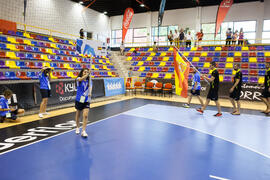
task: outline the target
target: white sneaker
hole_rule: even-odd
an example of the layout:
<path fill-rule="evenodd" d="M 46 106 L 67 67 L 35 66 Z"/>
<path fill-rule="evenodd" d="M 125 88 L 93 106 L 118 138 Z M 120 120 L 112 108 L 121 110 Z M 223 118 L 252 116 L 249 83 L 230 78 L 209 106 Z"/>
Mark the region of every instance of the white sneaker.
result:
<path fill-rule="evenodd" d="M 75 133 L 78 134 L 80 133 L 80 128 L 76 128 Z"/>
<path fill-rule="evenodd" d="M 186 108 L 190 108 L 190 105 L 188 104 L 184 104 L 183 107 Z"/>
<path fill-rule="evenodd" d="M 82 131 L 81 135 L 82 137 L 87 138 L 88 136 L 88 134 L 84 131 Z"/>
<path fill-rule="evenodd" d="M 50 115 L 50 113 L 48 112 L 44 112 L 43 115 Z"/>
<path fill-rule="evenodd" d="M 39 117 L 42 118 L 43 118 L 43 114 L 41 113 L 39 113 Z"/>

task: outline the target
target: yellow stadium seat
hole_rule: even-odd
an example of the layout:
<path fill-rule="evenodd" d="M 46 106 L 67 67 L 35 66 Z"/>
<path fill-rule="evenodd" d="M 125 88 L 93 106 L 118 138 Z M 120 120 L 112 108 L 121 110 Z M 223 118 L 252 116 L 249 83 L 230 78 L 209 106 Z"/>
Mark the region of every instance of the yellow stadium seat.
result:
<path fill-rule="evenodd" d="M 68 69 L 69 70 L 73 70 L 75 68 L 71 68 L 70 65 L 71 64 L 65 63 L 64 63 L 64 68 Z"/>
<path fill-rule="evenodd" d="M 221 47 L 217 47 L 216 46 L 215 51 L 221 51 L 223 49 Z"/>
<path fill-rule="evenodd" d="M 235 52 L 234 55 L 236 57 L 241 57 L 242 55 L 242 53 L 240 52 Z"/>
<path fill-rule="evenodd" d="M 152 59 L 152 57 L 147 57 L 146 61 L 151 61 Z"/>
<path fill-rule="evenodd" d="M 141 72 L 145 70 L 145 68 L 146 67 L 142 66 L 137 70 Z"/>
<path fill-rule="evenodd" d="M 91 65 L 91 69 L 94 70 L 100 70 L 96 68 L 95 65 Z"/>
<path fill-rule="evenodd" d="M 79 63 L 81 62 L 75 57 L 72 57 L 72 61 Z"/>
<path fill-rule="evenodd" d="M 166 62 L 161 62 L 159 66 L 163 67 L 164 66 L 166 65 Z"/>
<path fill-rule="evenodd" d="M 258 83 L 261 84 L 263 84 L 265 79 L 263 78 L 265 77 L 259 77 Z"/>
<path fill-rule="evenodd" d="M 139 61 L 137 65 L 137 66 L 141 66 L 145 63 L 143 61 Z"/>
<path fill-rule="evenodd" d="M 234 58 L 232 57 L 227 57 L 226 62 L 233 62 L 234 60 Z"/>
<path fill-rule="evenodd" d="M 33 39 L 30 35 L 29 33 L 23 33 L 23 37 L 24 36 L 30 39 Z"/>
<path fill-rule="evenodd" d="M 166 52 L 162 52 L 160 56 L 166 56 L 167 53 Z"/>
<path fill-rule="evenodd" d="M 49 40 L 52 42 L 57 42 L 53 39 L 55 38 L 50 37 Z"/>
<path fill-rule="evenodd" d="M 109 76 L 114 77 L 116 76 L 112 74 L 113 73 L 109 71 L 108 74 Z"/>
<path fill-rule="evenodd" d="M 69 44 L 70 44 L 74 46 L 75 45 L 74 42 L 69 40 Z"/>
<path fill-rule="evenodd" d="M 6 56 L 10 58 L 11 59 L 20 59 L 19 56 L 18 58 L 14 52 L 6 52 Z"/>
<path fill-rule="evenodd" d="M 165 57 L 164 56 L 163 61 L 168 61 L 169 59 L 169 57 Z"/>
<path fill-rule="evenodd" d="M 207 56 L 207 52 L 202 52 L 201 55 L 201 57 L 206 57 Z"/>
<path fill-rule="evenodd" d="M 77 77 L 75 76 L 74 76 L 73 72 L 67 72 L 67 76 L 68 76 L 74 79 Z"/>
<path fill-rule="evenodd" d="M 192 62 L 199 62 L 199 57 L 193 57 Z"/>
<path fill-rule="evenodd" d="M 157 54 L 153 52 L 149 55 L 151 56 L 155 56 Z"/>
<path fill-rule="evenodd" d="M 45 60 L 46 61 L 51 61 L 53 60 L 49 59 L 47 55 L 41 54 L 41 59 Z"/>
<path fill-rule="evenodd" d="M 56 76 L 55 77 L 51 71 L 50 76 L 52 79 L 58 79 Z"/>
<path fill-rule="evenodd" d="M 128 51 L 131 52 L 132 52 L 136 49 L 134 48 L 132 48 Z"/>
<path fill-rule="evenodd" d="M 106 63 L 111 65 L 113 64 L 109 61 L 111 60 L 106 60 Z"/>
<path fill-rule="evenodd" d="M 192 46 L 191 51 L 196 51 L 197 49 L 197 47 L 193 47 Z"/>
<path fill-rule="evenodd" d="M 170 47 L 168 51 L 173 51 L 175 49 L 172 47 Z"/>
<path fill-rule="evenodd" d="M 7 61 L 5 62 L 6 66 L 7 66 L 12 69 L 19 69 L 21 68 L 17 66 L 15 62 L 16 61 Z"/>
<path fill-rule="evenodd" d="M 106 65 L 104 65 L 101 67 L 105 70 L 111 70 L 109 69 L 108 69 Z"/>
<path fill-rule="evenodd" d="M 223 76 L 221 75 L 219 75 L 219 78 L 220 82 L 223 82 Z"/>
<path fill-rule="evenodd" d="M 265 53 L 265 57 L 269 57 L 270 56 L 270 52 L 265 52 L 264 55 Z"/>
<path fill-rule="evenodd" d="M 247 47 L 242 47 L 242 51 L 248 51 L 250 49 Z"/>
<path fill-rule="evenodd" d="M 150 77 L 153 78 L 157 78 L 159 75 L 159 73 L 152 73 L 154 74 Z"/>
<path fill-rule="evenodd" d="M 131 61 L 132 59 L 132 57 L 130 56 L 128 57 L 127 57 L 126 61 Z"/>
<path fill-rule="evenodd" d="M 225 68 L 233 68 L 233 63 L 226 63 Z"/>
<path fill-rule="evenodd" d="M 204 68 L 209 68 L 210 67 L 210 63 L 208 62 L 204 63 L 204 67 L 203 65 Z"/>
<path fill-rule="evenodd" d="M 56 45 L 56 44 L 51 43 L 51 47 L 55 49 L 59 49 Z"/>
<path fill-rule="evenodd" d="M 23 40 L 24 44 L 31 46 L 35 46 L 30 42 L 32 41 L 25 39 Z"/>
<path fill-rule="evenodd" d="M 185 52 L 182 54 L 186 57 L 190 56 L 189 55 L 189 52 Z"/>
<path fill-rule="evenodd" d="M 6 47 L 13 51 L 19 51 L 14 44 L 6 44 Z"/>
<path fill-rule="evenodd" d="M 254 63 L 258 62 L 257 61 L 257 58 L 255 57 L 250 57 L 249 60 L 249 62 Z"/>
<path fill-rule="evenodd" d="M 50 63 L 46 62 L 41 63 L 43 64 L 43 67 L 47 67 L 51 68 Z M 53 68 L 52 67 L 52 69 L 53 69 Z"/>
<path fill-rule="evenodd" d="M 50 54 L 56 54 L 54 53 L 53 53 L 52 49 L 50 49 L 46 48 L 46 52 Z"/>
<path fill-rule="evenodd" d="M 172 78 L 172 74 L 168 73 L 167 73 L 164 78 L 165 79 L 171 79 Z"/>
<path fill-rule="evenodd" d="M 7 37 L 7 40 L 12 43 L 14 44 L 18 44 L 18 43 L 15 38 L 11 37 Z"/>

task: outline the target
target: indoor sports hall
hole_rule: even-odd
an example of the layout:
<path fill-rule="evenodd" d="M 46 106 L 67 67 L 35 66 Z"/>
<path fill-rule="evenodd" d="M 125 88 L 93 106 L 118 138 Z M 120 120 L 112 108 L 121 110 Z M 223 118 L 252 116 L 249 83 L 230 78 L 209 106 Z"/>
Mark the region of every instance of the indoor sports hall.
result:
<path fill-rule="evenodd" d="M 158 180 L 270 180 L 270 10 L 270 0 L 114 0 L 0 0 L 0 168 L 0 180 Z"/>

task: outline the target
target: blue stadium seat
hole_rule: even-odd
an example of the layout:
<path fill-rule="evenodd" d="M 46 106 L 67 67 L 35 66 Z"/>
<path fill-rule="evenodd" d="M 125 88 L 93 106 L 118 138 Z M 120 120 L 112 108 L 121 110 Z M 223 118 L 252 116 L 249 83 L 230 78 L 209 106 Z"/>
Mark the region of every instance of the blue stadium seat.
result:
<path fill-rule="evenodd" d="M 218 57 L 214 57 L 213 60 L 213 62 L 219 62 L 219 58 Z"/>
<path fill-rule="evenodd" d="M 232 75 L 232 69 L 226 69 L 225 72 L 226 75 Z"/>
<path fill-rule="evenodd" d="M 23 32 L 21 32 L 17 31 L 16 34 L 16 36 L 23 37 L 24 37 L 23 34 Z"/>
<path fill-rule="evenodd" d="M 249 58 L 245 57 L 243 57 L 242 60 L 242 62 L 249 62 Z"/>
<path fill-rule="evenodd" d="M 214 56 L 216 57 L 220 57 L 220 52 L 215 52 Z"/>
<path fill-rule="evenodd" d="M 2 42 L 9 43 L 9 42 L 5 36 L 0 36 L 0 41 Z"/>
<path fill-rule="evenodd" d="M 264 76 L 265 74 L 265 70 L 259 70 L 258 75 L 260 76 Z"/>
<path fill-rule="evenodd" d="M 38 72 L 27 72 L 27 77 L 31 78 L 32 80 L 39 79 L 38 74 Z"/>
<path fill-rule="evenodd" d="M 0 43 L 0 49 L 3 50 L 9 50 L 11 49 L 7 48 L 5 43 Z"/>
<path fill-rule="evenodd" d="M 35 57 L 34 59 L 33 54 L 27 53 L 26 54 L 26 59 L 33 60 L 35 60 Z"/>
<path fill-rule="evenodd" d="M 242 80 L 244 83 L 248 83 L 248 77 L 243 77 Z"/>
<path fill-rule="evenodd" d="M 143 71 L 150 71 L 150 67 L 145 67 L 145 70 Z"/>
<path fill-rule="evenodd" d="M 36 41 L 31 41 L 31 44 L 37 47 L 38 46 L 38 42 Z"/>
<path fill-rule="evenodd" d="M 141 73 L 140 77 L 146 77 L 146 73 Z"/>
<path fill-rule="evenodd" d="M 200 64 L 199 62 L 197 66 L 199 67 L 203 67 L 204 65 L 204 63 L 200 62 Z"/>
<path fill-rule="evenodd" d="M 30 69 L 25 65 L 25 61 L 16 61 L 16 66 L 20 67 L 20 69 Z"/>
<path fill-rule="evenodd" d="M 215 47 L 214 46 L 210 46 L 209 51 L 215 51 Z"/>
<path fill-rule="evenodd" d="M 266 69 L 265 64 L 260 63 L 259 65 L 258 63 L 258 69 L 265 69 L 265 67 Z"/>
<path fill-rule="evenodd" d="M 228 57 L 234 57 L 234 52 L 229 52 L 228 55 Z"/>
<path fill-rule="evenodd" d="M 17 77 L 15 72 L 11 72 L 13 71 L 9 72 L 8 71 L 6 72 L 5 73 L 5 77 L 10 80 L 18 80 L 21 79 Z"/>

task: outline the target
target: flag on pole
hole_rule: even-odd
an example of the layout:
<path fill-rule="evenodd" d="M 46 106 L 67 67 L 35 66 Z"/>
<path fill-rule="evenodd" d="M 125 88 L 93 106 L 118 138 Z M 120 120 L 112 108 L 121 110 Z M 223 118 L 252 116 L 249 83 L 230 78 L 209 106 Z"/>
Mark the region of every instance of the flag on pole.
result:
<path fill-rule="evenodd" d="M 122 24 L 122 42 L 124 42 L 126 34 L 130 25 L 132 18 L 134 14 L 134 12 L 132 8 L 127 8 L 125 11 Z"/>
<path fill-rule="evenodd" d="M 226 16 L 233 3 L 233 0 L 223 0 L 219 6 L 217 14 L 216 22 L 215 35 L 216 36 L 218 34 L 220 27 Z"/>
<path fill-rule="evenodd" d="M 163 17 L 165 8 L 166 0 L 162 0 L 160 6 L 158 18 L 158 42 L 159 40 L 159 35 L 160 27 L 162 24 Z"/>
<path fill-rule="evenodd" d="M 23 14 L 24 18 L 24 24 L 25 22 L 26 14 L 27 0 L 24 0 L 24 10 Z"/>
<path fill-rule="evenodd" d="M 188 96 L 188 77 L 190 68 L 190 64 L 186 61 L 185 62 L 186 57 L 184 56 L 178 51 L 174 47 L 174 65 L 175 71 L 174 69 L 175 77 L 175 84 L 176 94 L 185 98 Z"/>

